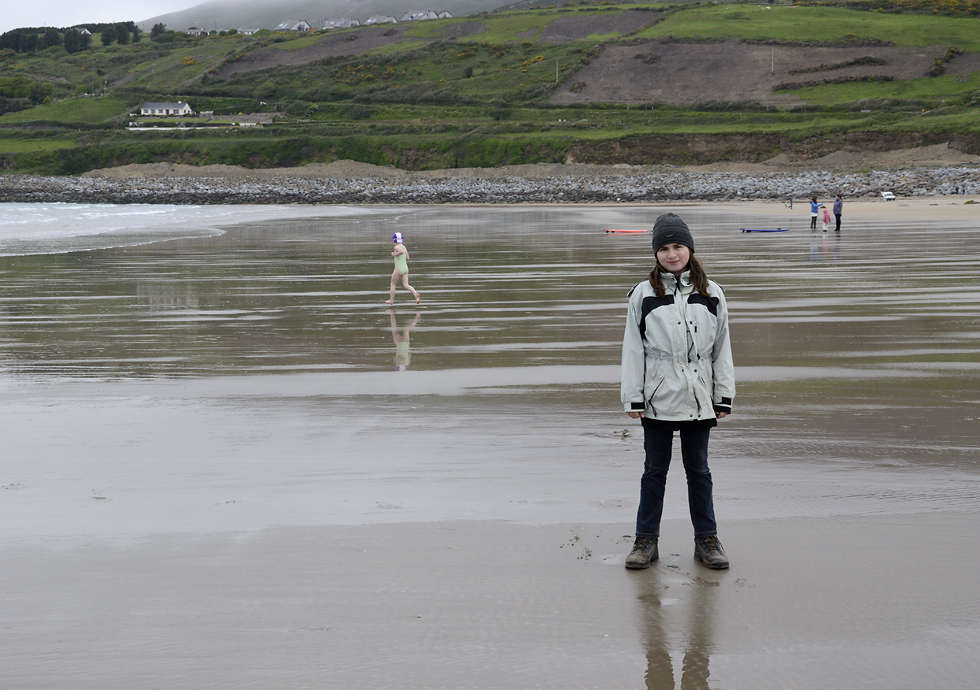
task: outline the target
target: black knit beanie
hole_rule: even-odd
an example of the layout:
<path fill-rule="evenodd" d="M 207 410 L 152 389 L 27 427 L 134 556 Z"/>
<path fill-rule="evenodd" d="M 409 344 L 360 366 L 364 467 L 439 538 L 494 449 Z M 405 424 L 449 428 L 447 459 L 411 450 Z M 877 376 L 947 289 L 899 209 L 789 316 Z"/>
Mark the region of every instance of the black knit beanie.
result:
<path fill-rule="evenodd" d="M 666 213 L 659 216 L 656 220 L 652 230 L 652 246 L 655 254 L 663 245 L 674 243 L 688 246 L 693 253 L 695 250 L 693 237 L 687 225 L 680 217 L 673 213 Z"/>

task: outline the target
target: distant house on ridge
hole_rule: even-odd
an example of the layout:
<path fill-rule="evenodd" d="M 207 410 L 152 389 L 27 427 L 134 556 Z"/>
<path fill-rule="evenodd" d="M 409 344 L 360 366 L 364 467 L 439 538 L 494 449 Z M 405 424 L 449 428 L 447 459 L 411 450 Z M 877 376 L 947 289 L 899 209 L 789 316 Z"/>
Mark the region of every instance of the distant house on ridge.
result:
<path fill-rule="evenodd" d="M 348 28 L 360 26 L 360 21 L 356 19 L 342 18 L 338 19 L 332 19 L 324 21 L 323 26 L 324 29 L 333 29 Z"/>
<path fill-rule="evenodd" d="M 304 20 L 286 20 L 277 25 L 273 30 L 274 32 L 289 31 L 294 31 L 303 32 L 312 30 L 312 25 L 308 22 Z"/>
<path fill-rule="evenodd" d="M 167 116 L 190 115 L 195 114 L 188 103 L 180 102 L 146 102 L 141 106 L 140 113 L 143 116 Z"/>
<path fill-rule="evenodd" d="M 422 21 L 440 18 L 438 13 L 431 10 L 419 11 L 409 12 L 404 15 L 401 20 L 403 22 Z"/>
<path fill-rule="evenodd" d="M 394 24 L 399 23 L 395 17 L 388 15 L 389 16 L 379 15 L 375 15 L 365 20 L 365 25 L 390 24 Z"/>

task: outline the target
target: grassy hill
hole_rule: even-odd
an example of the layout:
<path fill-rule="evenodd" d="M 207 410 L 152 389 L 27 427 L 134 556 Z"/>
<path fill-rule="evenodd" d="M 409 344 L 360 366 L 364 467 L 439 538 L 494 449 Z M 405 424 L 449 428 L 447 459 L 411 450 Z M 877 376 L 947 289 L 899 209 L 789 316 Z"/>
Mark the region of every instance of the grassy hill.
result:
<path fill-rule="evenodd" d="M 172 36 L 165 41 L 103 46 L 96 35 L 89 49 L 69 55 L 61 46 L 31 54 L 0 52 L 0 90 L 28 79 L 39 85 L 29 93 L 46 95 L 37 105 L 8 97 L 8 112 L 0 116 L 0 157 L 5 170 L 54 174 L 136 162 L 228 163 L 257 167 L 292 165 L 343 158 L 415 169 L 578 160 L 603 163 L 702 163 L 729 160 L 759 161 L 782 153 L 794 157 L 822 155 L 844 147 L 895 148 L 951 141 L 965 152 L 980 153 L 980 47 L 975 18 L 823 6 L 727 4 L 662 5 L 600 2 L 531 9 L 508 9 L 466 17 L 308 34 Z M 188 121 L 181 129 L 126 128 L 140 102 L 175 100 L 224 116 L 221 122 Z M 276 122 L 258 127 L 228 126 L 239 113 L 275 113 Z"/>

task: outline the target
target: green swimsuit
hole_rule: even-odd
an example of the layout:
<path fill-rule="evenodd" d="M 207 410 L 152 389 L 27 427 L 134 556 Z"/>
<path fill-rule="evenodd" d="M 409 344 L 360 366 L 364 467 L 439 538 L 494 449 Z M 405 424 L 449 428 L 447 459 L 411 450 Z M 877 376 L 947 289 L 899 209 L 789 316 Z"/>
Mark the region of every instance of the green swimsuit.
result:
<path fill-rule="evenodd" d="M 403 275 L 408 273 L 408 268 L 406 254 L 402 253 L 394 256 L 394 264 L 396 269 L 399 273 Z"/>

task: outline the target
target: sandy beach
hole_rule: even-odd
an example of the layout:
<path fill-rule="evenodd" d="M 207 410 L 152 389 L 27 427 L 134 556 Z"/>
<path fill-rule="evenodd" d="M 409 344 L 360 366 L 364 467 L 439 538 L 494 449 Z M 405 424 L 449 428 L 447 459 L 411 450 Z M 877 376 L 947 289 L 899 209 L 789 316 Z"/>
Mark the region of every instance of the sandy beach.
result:
<path fill-rule="evenodd" d="M 316 207 L 197 234 L 93 250 L 0 256 L 0 435 L 4 440 L 0 498 L 1 652 L 5 688 L 27 689 L 318 688 L 682 688 L 699 689 L 974 688 L 980 668 L 980 601 L 975 530 L 980 506 L 980 355 L 980 197 L 941 196 L 845 202 L 842 233 L 810 233 L 808 207 L 773 201 L 597 205 Z M 627 290 L 650 269 L 649 236 L 608 237 L 603 228 L 644 228 L 667 209 L 687 218 L 709 271 L 729 296 L 738 388 L 734 412 L 712 435 L 711 462 L 720 535 L 733 564 L 729 571 L 710 571 L 695 563 L 680 460 L 670 472 L 659 563 L 647 571 L 626 571 L 642 465 L 642 430 L 620 410 L 618 365 Z M 404 232 L 421 307 L 400 290 L 393 310 L 385 308 L 391 232 Z M 791 228 L 786 233 L 740 233 L 758 225 Z"/>

